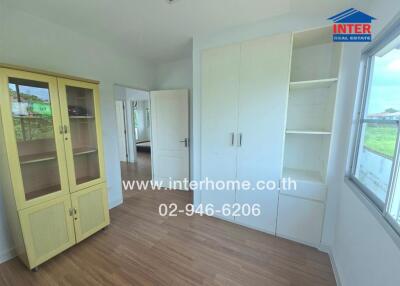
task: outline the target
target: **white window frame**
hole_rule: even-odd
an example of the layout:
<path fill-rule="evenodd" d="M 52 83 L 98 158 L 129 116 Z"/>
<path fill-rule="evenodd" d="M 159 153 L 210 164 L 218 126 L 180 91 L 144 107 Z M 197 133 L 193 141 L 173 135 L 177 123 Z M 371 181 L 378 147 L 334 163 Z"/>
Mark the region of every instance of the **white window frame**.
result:
<path fill-rule="evenodd" d="M 393 120 L 365 119 L 364 116 L 369 95 L 369 90 L 371 82 L 371 76 L 373 69 L 373 57 L 381 50 L 389 44 L 395 39 L 400 37 L 400 16 L 390 23 L 362 53 L 360 73 L 360 80 L 361 82 L 359 91 L 360 93 L 358 105 L 359 107 L 356 119 L 356 126 L 351 161 L 349 179 L 356 184 L 361 191 L 375 204 L 382 214 L 383 216 L 400 235 L 400 224 L 391 217 L 389 213 L 389 209 L 391 205 L 395 191 L 397 176 L 399 174 L 400 156 L 400 120 Z M 373 192 L 360 182 L 355 176 L 357 164 L 359 148 L 361 143 L 361 137 L 363 125 L 366 123 L 376 123 L 387 124 L 397 126 L 398 131 L 397 136 L 395 150 L 386 199 L 383 203 L 377 197 L 374 192 Z"/>

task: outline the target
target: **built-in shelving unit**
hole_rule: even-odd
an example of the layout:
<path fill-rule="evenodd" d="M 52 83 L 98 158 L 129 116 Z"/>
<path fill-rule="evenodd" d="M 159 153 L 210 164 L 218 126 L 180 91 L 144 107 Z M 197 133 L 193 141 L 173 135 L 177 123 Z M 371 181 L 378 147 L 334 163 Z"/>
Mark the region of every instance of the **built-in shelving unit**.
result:
<path fill-rule="evenodd" d="M 325 182 L 330 143 L 337 86 L 340 55 L 340 45 L 331 41 L 331 32 L 328 27 L 294 34 L 291 73 L 291 80 L 289 88 L 284 165 L 285 170 L 298 170 L 289 172 L 294 177 L 312 181 Z M 284 175 L 289 173 L 284 171 Z"/>
<path fill-rule="evenodd" d="M 326 27 L 302 32 L 294 33 L 293 44 L 290 82 L 285 137 L 284 164 L 282 172 L 284 178 L 289 178 L 296 181 L 296 187 L 280 190 L 278 210 L 277 229 L 277 235 L 316 246 L 320 244 L 327 191 L 327 186 L 326 182 L 330 150 L 332 129 L 339 72 L 341 45 L 332 41 L 331 37 L 332 33 L 330 27 Z"/>

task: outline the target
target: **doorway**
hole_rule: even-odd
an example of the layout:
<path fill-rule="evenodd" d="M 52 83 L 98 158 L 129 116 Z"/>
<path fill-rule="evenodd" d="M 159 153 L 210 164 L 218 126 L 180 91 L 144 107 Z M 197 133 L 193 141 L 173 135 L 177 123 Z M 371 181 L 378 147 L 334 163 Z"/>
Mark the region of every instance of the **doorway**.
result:
<path fill-rule="evenodd" d="M 121 173 L 123 184 L 123 189 L 126 190 L 127 182 L 129 182 L 130 190 L 137 191 L 139 186 L 145 184 L 151 188 L 150 181 L 159 187 L 170 188 L 172 182 L 187 182 L 189 178 L 189 152 L 190 148 L 189 131 L 189 94 L 188 90 L 145 91 L 121 86 L 115 86 L 116 100 L 115 104 L 119 138 L 119 154 L 121 165 Z M 124 199 L 132 197 L 134 192 L 124 192 Z M 188 190 L 188 185 L 178 187 L 171 188 L 182 190 Z"/>
<path fill-rule="evenodd" d="M 151 152 L 151 124 L 150 101 L 150 93 L 147 91 L 119 86 L 115 86 L 115 93 L 116 97 L 115 104 L 117 118 L 119 149 L 119 155 L 121 170 L 121 177 L 122 181 L 150 181 L 152 177 Z M 126 199 L 130 192 L 124 192 L 124 199 Z"/>

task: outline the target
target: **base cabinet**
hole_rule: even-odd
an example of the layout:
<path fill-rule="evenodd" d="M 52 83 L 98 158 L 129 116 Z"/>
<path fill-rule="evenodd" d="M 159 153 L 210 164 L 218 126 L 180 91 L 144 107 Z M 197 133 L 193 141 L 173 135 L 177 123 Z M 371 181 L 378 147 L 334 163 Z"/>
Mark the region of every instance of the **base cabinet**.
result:
<path fill-rule="evenodd" d="M 20 211 L 19 213 L 23 237 L 25 242 L 28 261 L 28 267 L 32 269 L 65 250 L 75 244 L 74 222 L 71 215 L 71 203 L 70 196 L 66 196 Z"/>
<path fill-rule="evenodd" d="M 72 205 L 74 213 L 75 231 L 77 244 L 78 243 L 105 227 L 110 223 L 107 197 L 104 184 L 99 186 L 95 186 L 85 190 L 72 194 L 71 197 Z"/>
<path fill-rule="evenodd" d="M 67 249 L 75 244 L 80 242 L 110 224 L 106 191 L 105 184 L 101 184 L 61 198 L 60 198 L 29 208 L 23 210 L 19 212 L 23 237 L 25 242 L 28 261 L 26 262 L 28 267 L 32 269 Z"/>

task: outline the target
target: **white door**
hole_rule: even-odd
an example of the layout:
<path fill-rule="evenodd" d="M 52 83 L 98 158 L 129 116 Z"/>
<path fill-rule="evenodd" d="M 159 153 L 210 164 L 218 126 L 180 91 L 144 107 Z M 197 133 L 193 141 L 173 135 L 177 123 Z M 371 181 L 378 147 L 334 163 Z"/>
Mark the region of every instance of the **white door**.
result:
<path fill-rule="evenodd" d="M 151 127 L 152 157 L 153 179 L 157 181 L 164 187 L 170 187 L 170 181 L 181 181 L 189 179 L 189 107 L 188 90 L 167 90 L 163 91 L 153 91 L 150 93 Z M 178 189 L 185 189 L 183 186 Z"/>
<path fill-rule="evenodd" d="M 280 181 L 283 161 L 286 108 L 288 97 L 289 71 L 291 48 L 291 34 L 276 36 L 243 42 L 241 48 L 240 86 L 239 103 L 238 135 L 242 138 L 238 145 L 237 179 L 241 181 L 251 181 L 252 187 L 256 187 L 257 181 L 263 181 L 272 180 L 277 183 Z M 267 190 L 236 191 L 236 202 L 240 204 L 259 204 L 261 208 L 261 216 L 238 216 L 234 219 L 239 223 L 268 232 L 275 233 L 278 201 L 278 190 L 271 191 Z"/>
<path fill-rule="evenodd" d="M 219 180 L 227 181 L 236 179 L 236 159 L 237 149 L 236 145 L 239 84 L 240 44 L 235 44 L 219 48 L 215 48 L 204 51 L 202 55 L 201 88 L 201 107 L 202 113 L 201 118 L 201 176 L 202 180 L 209 179 L 215 182 Z M 235 204 L 235 190 L 214 190 L 210 188 L 201 190 L 201 199 L 203 206 L 210 204 L 214 205 L 214 210 L 221 210 L 224 204 Z M 220 213 L 214 215 L 229 220 L 234 220 L 233 216 L 224 216 Z"/>
<path fill-rule="evenodd" d="M 121 162 L 123 162 L 127 161 L 126 134 L 125 118 L 124 105 L 123 101 L 116 101 L 116 109 L 117 123 L 118 133 L 119 153 L 119 158 Z"/>

